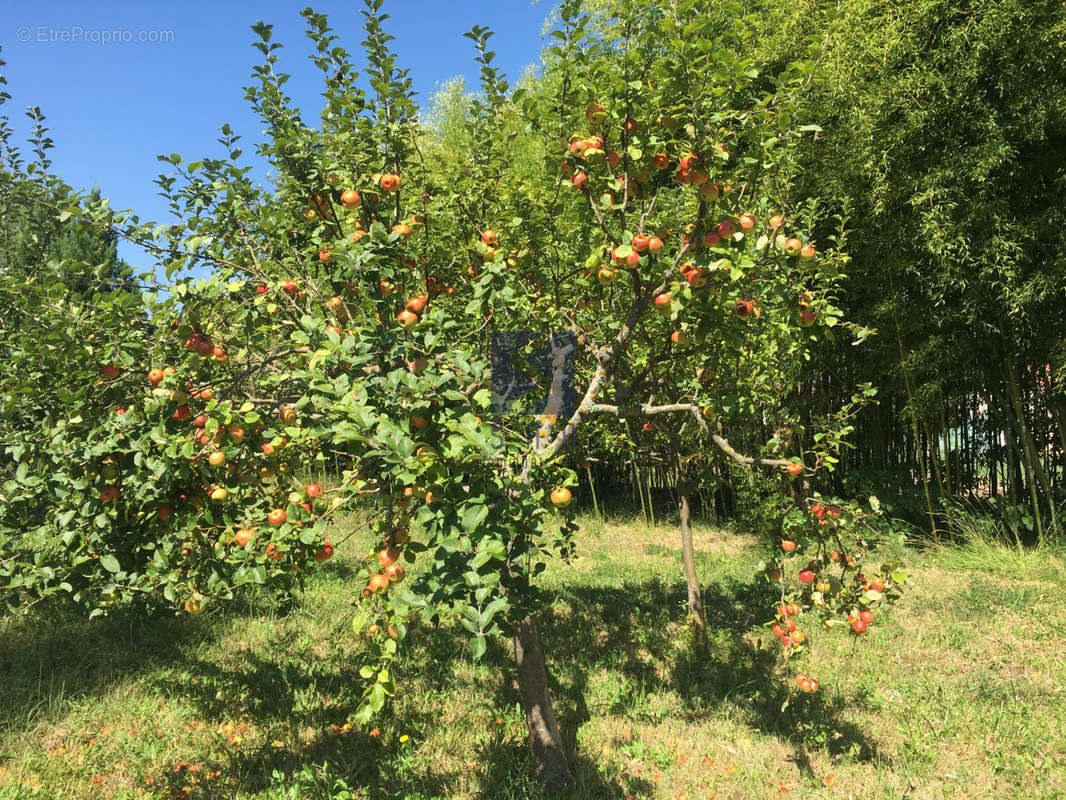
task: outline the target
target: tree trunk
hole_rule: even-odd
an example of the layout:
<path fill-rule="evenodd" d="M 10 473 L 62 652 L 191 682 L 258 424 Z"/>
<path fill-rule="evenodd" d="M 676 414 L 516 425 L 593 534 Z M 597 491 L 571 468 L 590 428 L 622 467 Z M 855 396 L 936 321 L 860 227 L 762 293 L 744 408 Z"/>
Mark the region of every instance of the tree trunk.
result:
<path fill-rule="evenodd" d="M 679 481 L 678 490 L 680 497 L 680 528 L 685 576 L 687 585 L 689 615 L 696 626 L 697 637 L 700 642 L 705 641 L 705 622 L 702 611 L 702 598 L 695 565 L 694 546 L 690 524 L 689 487 Z"/>
<path fill-rule="evenodd" d="M 556 793 L 567 789 L 573 781 L 550 698 L 546 665 L 532 618 L 527 617 L 514 626 L 514 643 L 518 685 L 523 709 L 527 722 L 536 775 L 546 793 Z"/>
<path fill-rule="evenodd" d="M 1040 486 L 1049 505 L 1049 512 L 1052 531 L 1057 528 L 1057 522 L 1054 503 L 1048 478 L 1027 423 L 1025 412 L 1015 374 L 1015 366 L 1013 360 L 1003 367 L 1008 380 L 1007 386 L 1017 422 L 1018 437 L 1022 446 L 1022 457 L 1026 461 L 1034 519 L 1036 523 L 1038 540 L 1043 542 L 1043 533 L 1040 504 L 1036 487 Z"/>

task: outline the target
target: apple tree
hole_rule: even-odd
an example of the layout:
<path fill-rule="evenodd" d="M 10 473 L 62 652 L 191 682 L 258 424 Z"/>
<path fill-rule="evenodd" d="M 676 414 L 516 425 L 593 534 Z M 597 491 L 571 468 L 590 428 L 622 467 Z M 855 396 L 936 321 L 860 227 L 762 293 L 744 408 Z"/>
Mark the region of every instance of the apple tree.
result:
<path fill-rule="evenodd" d="M 86 197 L 56 210 L 144 244 L 167 278 L 70 308 L 61 286 L 41 310 L 61 333 L 17 342 L 19 364 L 50 363 L 58 391 L 5 440 L 5 479 L 0 504 L 0 577 L 11 608 L 59 593 L 98 613 L 136 596 L 196 613 L 249 585 L 291 586 L 335 549 L 326 532 L 337 514 L 358 507 L 377 536 L 352 624 L 365 656 L 359 721 L 368 721 L 395 689 L 392 662 L 415 616 L 459 620 L 479 657 L 489 636 L 510 635 L 538 778 L 549 790 L 567 786 L 571 774 L 552 707 L 535 614 L 551 602 L 536 580 L 549 559 L 574 552 L 568 452 L 616 418 L 662 427 L 681 446 L 712 447 L 739 464 L 802 472 L 828 465 L 847 420 L 829 424 L 807 453 L 788 452 L 785 403 L 813 336 L 865 332 L 838 319 L 833 293 L 844 260 L 829 241 L 822 249 L 804 237 L 819 209 L 790 198 L 793 151 L 804 131 L 794 101 L 803 68 L 769 76 L 730 49 L 719 18 L 690 15 L 696 4 L 619 3 L 609 16 L 585 14 L 573 0 L 562 3 L 540 75 L 513 89 L 492 65 L 489 30 L 472 29 L 482 87 L 443 138 L 419 121 L 408 78 L 389 49 L 380 0 L 367 0 L 364 18 L 366 68 L 360 76 L 323 15 L 303 11 L 324 85 L 322 118 L 312 127 L 292 104 L 271 26 L 254 25 L 261 60 L 246 95 L 267 128 L 258 152 L 273 170 L 269 189 L 252 183 L 239 137 L 224 125 L 221 157 L 189 162 L 174 153 L 158 182 L 178 222 L 154 229 Z M 815 557 L 782 600 L 860 614 L 894 588 L 892 575 L 862 577 L 839 505 L 814 502 L 800 487 L 781 523 Z M 500 388 L 502 362 L 541 366 L 540 392 Z M 336 485 L 301 484 L 300 466 L 327 459 L 341 468 Z M 732 427 L 772 432 L 747 456 L 730 443 Z M 837 541 L 840 578 L 822 580 L 821 561 Z M 404 563 L 424 565 L 417 582 L 407 582 Z M 22 393 L 41 397 L 43 377 Z"/>

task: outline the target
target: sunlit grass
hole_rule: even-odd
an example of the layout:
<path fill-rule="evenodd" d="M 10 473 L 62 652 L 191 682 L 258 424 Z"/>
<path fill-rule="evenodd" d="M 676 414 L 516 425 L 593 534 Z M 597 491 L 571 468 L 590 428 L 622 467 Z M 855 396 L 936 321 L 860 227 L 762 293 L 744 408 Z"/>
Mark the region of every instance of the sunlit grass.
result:
<path fill-rule="evenodd" d="M 573 564 L 553 566 L 545 577 L 558 602 L 541 623 L 562 730 L 573 755 L 577 798 L 951 797 L 1046 798 L 1066 796 L 1066 680 L 1063 583 L 1066 569 L 1059 557 L 986 540 L 975 559 L 972 542 L 908 556 L 913 585 L 899 606 L 882 612 L 863 638 L 804 622 L 814 647 L 787 670 L 766 627 L 772 601 L 751 538 L 697 526 L 695 537 L 710 629 L 707 648 L 695 647 L 688 627 L 677 530 L 618 519 L 585 518 Z M 361 646 L 349 631 L 352 600 L 363 584 L 357 561 L 372 545 L 361 532 L 343 543 L 333 561 L 313 574 L 294 609 L 264 597 L 196 617 L 123 617 L 85 622 L 47 614 L 0 627 L 0 798 L 78 798 L 528 798 L 536 796 L 522 718 L 511 679 L 509 642 L 494 642 L 483 661 L 473 664 L 461 628 L 415 626 L 397 670 L 399 692 L 389 713 L 375 723 L 378 733 L 345 727 L 359 700 L 353 677 Z M 815 697 L 791 693 L 789 679 L 797 668 L 816 676 L 823 688 Z M 352 519 L 330 534 L 335 541 L 358 526 Z"/>

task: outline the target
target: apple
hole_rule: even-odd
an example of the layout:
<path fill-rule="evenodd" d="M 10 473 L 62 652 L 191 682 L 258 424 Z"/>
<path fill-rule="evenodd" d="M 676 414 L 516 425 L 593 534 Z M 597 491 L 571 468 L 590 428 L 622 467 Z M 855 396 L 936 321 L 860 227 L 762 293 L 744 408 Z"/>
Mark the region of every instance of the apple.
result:
<path fill-rule="evenodd" d="M 385 592 L 390 584 L 387 575 L 378 573 L 371 576 L 367 586 L 371 593 L 381 594 Z"/>
<path fill-rule="evenodd" d="M 345 208 L 352 209 L 358 208 L 361 203 L 361 197 L 358 191 L 350 189 L 341 193 L 340 198 L 341 203 Z"/>
<path fill-rule="evenodd" d="M 402 182 L 401 177 L 393 173 L 386 173 L 381 175 L 379 182 L 380 187 L 385 191 L 390 192 L 397 191 L 400 187 Z"/>
<path fill-rule="evenodd" d="M 290 295 L 294 295 L 298 293 L 299 289 L 298 285 L 294 281 L 288 280 L 282 283 L 282 291 Z"/>
<path fill-rule="evenodd" d="M 216 467 L 221 466 L 226 463 L 227 458 L 225 452 L 220 450 L 215 450 L 208 457 L 209 464 Z"/>
<path fill-rule="evenodd" d="M 740 229 L 747 232 L 753 230 L 756 225 L 756 216 L 752 213 L 745 213 L 740 215 L 739 220 L 739 225 Z"/>
<path fill-rule="evenodd" d="M 269 290 L 267 286 L 263 284 L 258 284 L 256 287 L 256 292 L 259 294 L 266 294 Z"/>
<path fill-rule="evenodd" d="M 551 501 L 556 508 L 562 508 L 568 506 L 572 499 L 572 493 L 568 488 L 560 486 L 554 488 L 550 495 Z"/>
<path fill-rule="evenodd" d="M 418 295 L 408 300 L 405 307 L 409 311 L 419 316 L 423 312 L 428 301 L 427 295 Z"/>
<path fill-rule="evenodd" d="M 720 244 L 721 238 L 718 233 L 714 231 L 710 231 L 705 234 L 703 240 L 703 244 L 708 247 L 714 247 Z"/>
<path fill-rule="evenodd" d="M 699 157 L 692 153 L 688 153 L 679 160 L 679 165 L 680 169 L 686 172 L 690 171 L 699 161 Z"/>
<path fill-rule="evenodd" d="M 685 344 L 688 339 L 687 335 L 682 331 L 678 330 L 674 330 L 671 334 L 670 338 L 673 343 L 679 345 Z"/>
<path fill-rule="evenodd" d="M 650 432 L 652 428 L 651 424 L 647 422 L 643 424 L 642 429 L 643 432 Z"/>
<path fill-rule="evenodd" d="M 419 316 L 406 308 L 396 315 L 396 319 L 399 326 L 405 330 L 411 330 L 419 323 Z"/>
<path fill-rule="evenodd" d="M 165 521 L 168 519 L 171 514 L 172 510 L 169 505 L 161 505 L 157 508 L 156 513 L 160 520 Z"/>
<path fill-rule="evenodd" d="M 600 123 L 607 117 L 607 112 L 603 105 L 598 102 L 592 102 L 586 109 L 585 115 L 589 124 L 595 125 Z"/>
<path fill-rule="evenodd" d="M 689 180 L 690 183 L 696 186 L 703 186 L 709 181 L 710 175 L 708 171 L 700 167 L 693 167 L 688 170 Z"/>
<path fill-rule="evenodd" d="M 121 492 L 117 486 L 109 485 L 104 488 L 100 493 L 99 497 L 101 502 L 106 503 L 110 502 L 116 499 L 120 496 Z"/>
<path fill-rule="evenodd" d="M 805 308 L 800 310 L 799 315 L 799 325 L 802 327 L 811 327 L 816 322 L 816 314 L 809 309 Z"/>
<path fill-rule="evenodd" d="M 271 525 L 279 526 L 285 523 L 287 516 L 285 509 L 277 508 L 271 511 L 268 516 L 268 520 Z"/>
<path fill-rule="evenodd" d="M 633 236 L 631 240 L 631 245 L 633 249 L 639 253 L 647 252 L 650 242 L 650 238 L 648 235 L 640 233 Z"/>
<path fill-rule="evenodd" d="M 425 371 L 428 366 L 428 360 L 423 357 L 419 357 L 412 360 L 409 364 L 410 370 L 416 375 L 420 375 Z"/>
<path fill-rule="evenodd" d="M 800 254 L 804 244 L 797 238 L 791 237 L 784 241 L 784 252 L 789 256 L 796 256 Z"/>
<path fill-rule="evenodd" d="M 212 501 L 219 502 L 226 500 L 228 496 L 228 490 L 224 487 L 214 487 L 209 496 Z"/>
<path fill-rule="evenodd" d="M 869 610 L 862 610 L 859 615 L 859 619 L 864 622 L 868 624 L 873 621 L 874 617 L 874 613 Z"/>
<path fill-rule="evenodd" d="M 101 367 L 101 374 L 106 378 L 112 379 L 118 377 L 120 371 L 118 366 L 113 363 L 109 363 Z"/>
<path fill-rule="evenodd" d="M 192 615 L 197 615 L 201 613 L 202 609 L 202 605 L 198 599 L 194 598 L 190 598 L 184 602 L 183 607 L 186 612 Z"/>
<path fill-rule="evenodd" d="M 686 273 L 686 279 L 693 288 L 701 288 L 706 285 L 707 281 L 705 271 L 701 268 L 693 268 Z"/>
<path fill-rule="evenodd" d="M 619 166 L 621 162 L 621 155 L 615 150 L 611 150 L 606 153 L 606 158 L 609 168 L 613 170 Z"/>
<path fill-rule="evenodd" d="M 244 528 L 238 529 L 234 535 L 234 542 L 238 545 L 242 547 L 246 546 L 251 541 L 255 534 L 255 528 Z"/>
<path fill-rule="evenodd" d="M 717 232 L 722 239 L 728 239 L 736 233 L 736 226 L 732 221 L 727 219 L 721 222 L 717 228 Z"/>
<path fill-rule="evenodd" d="M 800 251 L 800 255 L 801 259 L 806 260 L 813 259 L 817 252 L 816 247 L 811 243 L 805 243 Z"/>
<path fill-rule="evenodd" d="M 283 556 L 283 554 L 278 546 L 273 542 L 269 542 L 266 547 L 266 556 L 274 560 L 280 560 Z"/>
<path fill-rule="evenodd" d="M 182 405 L 178 406 L 172 414 L 172 418 L 179 421 L 187 420 L 191 415 L 191 410 L 188 405 Z"/>
<path fill-rule="evenodd" d="M 385 569 L 398 560 L 400 554 L 398 550 L 390 544 L 377 553 L 377 561 L 381 569 Z"/>
<path fill-rule="evenodd" d="M 601 285 L 607 285 L 615 281 L 619 274 L 617 270 L 610 267 L 603 267 L 597 271 L 597 279 Z"/>
<path fill-rule="evenodd" d="M 404 238 L 409 238 L 413 232 L 410 226 L 404 223 L 398 223 L 391 228 L 392 232 Z"/>
<path fill-rule="evenodd" d="M 280 420 L 285 423 L 291 423 L 295 421 L 297 417 L 297 413 L 295 409 L 290 406 L 283 406 L 278 412 Z"/>
<path fill-rule="evenodd" d="M 623 121 L 622 127 L 625 132 L 630 134 L 635 133 L 638 129 L 638 121 L 630 117 L 628 117 Z"/>
<path fill-rule="evenodd" d="M 331 558 L 334 553 L 334 547 L 327 539 L 318 549 L 315 555 L 316 562 L 321 563 Z"/>
<path fill-rule="evenodd" d="M 579 137 L 571 141 L 569 148 L 569 152 L 580 159 L 584 158 L 586 152 L 589 148 L 588 142 Z"/>
<path fill-rule="evenodd" d="M 672 304 L 672 300 L 669 293 L 663 293 L 655 297 L 654 301 L 655 309 L 665 316 L 671 314 Z"/>
<path fill-rule="evenodd" d="M 699 195 L 702 200 L 706 202 L 713 202 L 718 199 L 720 192 L 719 186 L 715 183 L 707 181 L 701 184 L 699 190 Z"/>
<path fill-rule="evenodd" d="M 308 497 L 313 498 L 317 498 L 323 496 L 323 487 L 319 484 L 313 483 L 305 486 L 305 492 Z"/>
<path fill-rule="evenodd" d="M 648 252 L 654 254 L 659 252 L 663 247 L 663 242 L 661 238 L 657 236 L 651 236 L 649 239 L 648 248 Z"/>
<path fill-rule="evenodd" d="M 804 468 L 802 463 L 796 462 L 791 462 L 785 468 L 788 474 L 793 477 L 796 477 L 803 473 Z"/>
<path fill-rule="evenodd" d="M 826 511 L 824 506 L 820 504 L 816 504 L 811 507 L 811 514 L 816 518 L 820 520 L 824 519 Z"/>
<path fill-rule="evenodd" d="M 809 584 L 813 582 L 815 577 L 813 572 L 808 569 L 799 570 L 798 577 L 802 583 Z"/>
<path fill-rule="evenodd" d="M 331 261 L 331 250 L 326 248 L 321 248 L 318 253 L 319 261 L 325 263 Z"/>
<path fill-rule="evenodd" d="M 148 373 L 148 382 L 155 386 L 162 382 L 165 376 L 163 370 L 159 369 L 151 369 Z"/>
<path fill-rule="evenodd" d="M 879 592 L 883 591 L 885 587 L 883 580 L 879 576 L 875 576 L 870 579 L 867 587 L 869 590 Z"/>
<path fill-rule="evenodd" d="M 487 229 L 481 233 L 481 239 L 484 244 L 491 247 L 495 247 L 498 246 L 498 235 L 496 231 L 491 229 Z"/>
<path fill-rule="evenodd" d="M 754 305 L 752 301 L 748 300 L 737 300 L 734 307 L 737 315 L 741 317 L 745 317 L 751 314 L 754 310 Z"/>
<path fill-rule="evenodd" d="M 860 634 L 866 632 L 868 626 L 867 622 L 860 618 L 852 620 L 851 626 L 854 632 Z"/>
<path fill-rule="evenodd" d="M 353 232 L 352 237 L 352 242 L 357 243 L 363 238 L 367 235 L 367 231 L 360 228 L 356 228 Z"/>
<path fill-rule="evenodd" d="M 587 182 L 588 178 L 586 173 L 582 171 L 577 171 L 571 180 L 573 187 L 581 191 Z"/>
<path fill-rule="evenodd" d="M 840 507 L 836 505 L 829 505 L 826 510 L 826 515 L 831 519 L 836 519 L 840 517 L 842 512 Z"/>
<path fill-rule="evenodd" d="M 795 551 L 797 547 L 797 544 L 794 540 L 786 539 L 781 541 L 781 547 L 784 552 L 788 552 L 790 553 Z"/>

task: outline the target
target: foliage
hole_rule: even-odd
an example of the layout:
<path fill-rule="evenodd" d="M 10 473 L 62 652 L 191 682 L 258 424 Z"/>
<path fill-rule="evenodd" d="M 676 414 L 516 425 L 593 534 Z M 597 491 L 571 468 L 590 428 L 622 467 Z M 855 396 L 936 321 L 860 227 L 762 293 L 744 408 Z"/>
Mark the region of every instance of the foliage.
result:
<path fill-rule="evenodd" d="M 303 11 L 324 88 L 321 121 L 313 128 L 293 106 L 270 24 L 253 25 L 261 55 L 246 96 L 267 128 L 257 151 L 276 176 L 269 190 L 252 184 L 239 136 L 223 125 L 224 158 L 186 162 L 178 153 L 160 157 L 169 169 L 157 182 L 179 222 L 157 230 L 90 197 L 70 197 L 58 213 L 142 243 L 157 256 L 168 280 L 73 301 L 61 286 L 46 289 L 38 341 L 11 340 L 11 414 L 19 416 L 3 446 L 12 466 L 0 499 L 0 587 L 11 610 L 59 593 L 99 615 L 140 597 L 195 614 L 249 586 L 291 586 L 334 552 L 325 534 L 333 517 L 356 507 L 366 510 L 376 545 L 362 562 L 368 578 L 351 628 L 364 639 L 356 721 L 367 723 L 397 690 L 391 665 L 415 615 L 463 624 L 475 657 L 550 602 L 537 581 L 550 559 L 574 554 L 567 453 L 605 430 L 584 423 L 602 415 L 694 449 L 712 445 L 736 463 L 804 474 L 833 468 L 854 406 L 810 422 L 802 437 L 792 397 L 818 338 L 861 342 L 868 330 L 844 320 L 837 300 L 845 259 L 828 233 L 816 248 L 809 232 L 822 222 L 818 205 L 792 200 L 796 152 L 815 132 L 797 108 L 811 69 L 799 62 L 767 75 L 758 61 L 713 43 L 738 36 L 727 16 L 692 19 L 693 2 L 667 7 L 625 2 L 595 17 L 564 1 L 539 76 L 514 89 L 494 67 L 487 28 L 469 32 L 482 73 L 479 94 L 446 93 L 436 127 L 419 124 L 407 74 L 396 66 L 379 0 L 367 0 L 364 18 L 367 90 L 323 15 Z M 811 523 L 821 505 L 799 480 L 789 487 L 785 525 L 805 526 L 804 545 L 822 559 L 833 541 L 850 557 L 839 567 L 848 587 L 839 593 L 782 581 L 781 592 L 844 613 L 882 602 L 906 577 L 888 567 L 884 593 L 861 575 L 858 509 Z M 502 335 L 510 335 L 513 359 L 536 373 L 540 389 L 512 407 L 491 390 Z M 330 459 L 341 466 L 336 485 L 303 484 L 297 467 Z M 405 567 L 421 556 L 427 568 L 406 592 Z M 756 455 L 743 455 L 726 438 L 736 428 Z"/>

